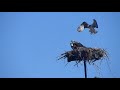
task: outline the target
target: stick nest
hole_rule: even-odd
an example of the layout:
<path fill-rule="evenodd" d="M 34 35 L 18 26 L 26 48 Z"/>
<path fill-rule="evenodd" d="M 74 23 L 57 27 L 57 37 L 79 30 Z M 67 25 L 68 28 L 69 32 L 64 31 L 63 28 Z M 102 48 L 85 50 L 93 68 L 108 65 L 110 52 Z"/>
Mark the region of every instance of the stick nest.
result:
<path fill-rule="evenodd" d="M 107 55 L 107 51 L 103 49 L 99 48 L 94 48 L 86 47 L 80 43 L 75 41 L 71 41 L 70 45 L 71 45 L 72 50 L 70 51 L 64 52 L 66 53 L 61 54 L 60 58 L 58 60 L 62 59 L 66 59 L 67 57 L 67 62 L 76 61 L 76 63 L 78 63 L 85 60 L 88 62 L 89 62 L 89 64 L 94 62 L 98 60 L 104 59 L 105 57 L 109 57 Z"/>

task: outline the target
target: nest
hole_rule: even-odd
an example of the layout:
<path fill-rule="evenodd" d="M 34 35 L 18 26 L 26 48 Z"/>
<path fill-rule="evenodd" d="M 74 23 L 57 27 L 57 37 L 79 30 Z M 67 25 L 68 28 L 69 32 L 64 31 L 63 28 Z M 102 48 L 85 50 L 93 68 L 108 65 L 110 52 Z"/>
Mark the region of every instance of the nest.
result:
<path fill-rule="evenodd" d="M 76 63 L 78 63 L 85 60 L 90 64 L 93 63 L 98 60 L 105 59 L 103 58 L 108 57 L 107 54 L 106 50 L 99 48 L 91 48 L 83 46 L 82 44 L 75 41 L 71 43 L 70 42 L 71 47 L 73 50 L 65 52 L 66 53 L 61 54 L 60 58 L 58 60 L 62 59 L 62 58 L 66 59 L 67 57 L 67 62 L 76 61 Z"/>

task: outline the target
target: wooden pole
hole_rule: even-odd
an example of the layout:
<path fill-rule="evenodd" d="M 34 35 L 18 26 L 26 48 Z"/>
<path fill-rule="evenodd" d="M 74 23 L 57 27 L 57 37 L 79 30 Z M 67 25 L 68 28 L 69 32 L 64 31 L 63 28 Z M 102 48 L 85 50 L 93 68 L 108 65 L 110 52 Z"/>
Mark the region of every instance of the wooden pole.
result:
<path fill-rule="evenodd" d="M 86 65 L 86 60 L 84 60 L 84 66 L 85 78 L 87 78 L 87 74 Z"/>

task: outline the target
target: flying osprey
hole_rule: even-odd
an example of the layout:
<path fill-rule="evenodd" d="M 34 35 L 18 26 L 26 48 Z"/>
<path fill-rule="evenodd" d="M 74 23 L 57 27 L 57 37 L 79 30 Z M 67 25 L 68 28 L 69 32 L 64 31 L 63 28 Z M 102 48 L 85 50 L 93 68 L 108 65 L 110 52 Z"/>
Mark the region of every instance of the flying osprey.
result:
<path fill-rule="evenodd" d="M 82 32 L 85 28 L 89 28 L 89 31 L 91 34 L 95 34 L 99 31 L 97 31 L 93 28 L 98 28 L 98 25 L 96 20 L 94 19 L 93 18 L 93 22 L 90 26 L 87 22 L 83 22 L 77 29 L 78 32 Z"/>

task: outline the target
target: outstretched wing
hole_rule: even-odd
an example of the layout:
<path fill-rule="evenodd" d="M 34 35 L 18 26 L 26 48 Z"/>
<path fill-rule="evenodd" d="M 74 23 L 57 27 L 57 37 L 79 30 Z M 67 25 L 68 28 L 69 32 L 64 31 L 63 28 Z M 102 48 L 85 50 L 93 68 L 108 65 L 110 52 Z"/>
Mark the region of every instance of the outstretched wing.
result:
<path fill-rule="evenodd" d="M 86 22 L 84 22 L 80 25 L 84 25 L 84 28 L 88 28 L 89 26 L 90 25 Z"/>
<path fill-rule="evenodd" d="M 96 20 L 94 18 L 93 21 L 92 27 L 94 28 L 98 28 L 98 25 Z"/>
<path fill-rule="evenodd" d="M 83 22 L 77 29 L 78 32 L 82 32 L 85 28 L 89 28 L 89 24 L 87 22 Z"/>
<path fill-rule="evenodd" d="M 89 30 L 90 28 L 89 32 L 92 34 L 95 34 L 99 31 L 97 31 L 92 27 L 90 25 Z"/>

